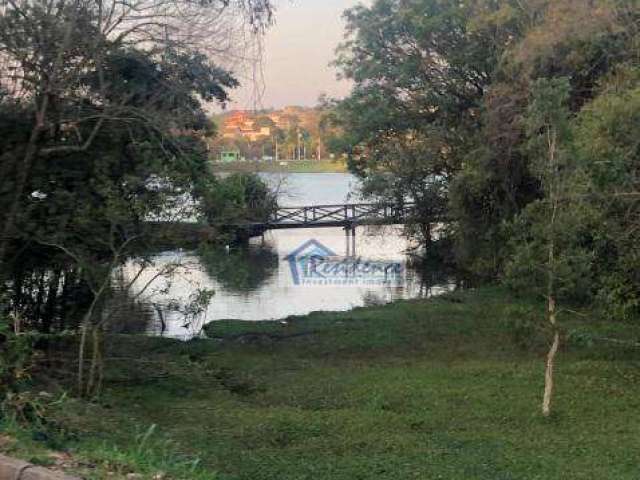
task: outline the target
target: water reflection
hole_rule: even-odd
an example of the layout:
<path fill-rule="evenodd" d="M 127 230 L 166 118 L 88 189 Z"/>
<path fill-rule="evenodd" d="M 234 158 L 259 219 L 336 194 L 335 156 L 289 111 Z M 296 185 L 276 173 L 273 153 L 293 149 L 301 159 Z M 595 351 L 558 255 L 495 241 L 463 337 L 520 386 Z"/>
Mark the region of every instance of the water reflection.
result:
<path fill-rule="evenodd" d="M 454 288 L 454 283 L 448 276 L 415 268 L 407 261 L 406 252 L 410 246 L 401 233 L 401 227 L 378 228 L 358 227 L 356 239 L 357 254 L 364 260 L 395 261 L 407 264 L 405 280 L 399 285 L 372 285 L 359 283 L 344 285 L 300 285 L 295 283 L 287 256 L 312 238 L 340 256 L 346 253 L 345 233 L 338 228 L 289 230 L 269 232 L 263 241 L 258 239 L 246 248 L 229 250 L 209 248 L 191 252 L 179 251 L 166 252 L 153 258 L 154 265 L 143 273 L 134 286 L 134 295 L 137 286 L 145 284 L 169 264 L 182 265 L 171 278 L 163 279 L 141 298 L 154 308 L 156 320 L 149 333 L 185 339 L 199 334 L 203 324 L 222 319 L 234 319 L 250 321 L 276 319 L 318 311 L 345 311 L 359 306 L 383 304 L 397 300 L 437 295 Z M 213 291 L 214 294 L 197 319 L 185 320 L 185 314 L 177 306 L 190 304 L 195 291 Z"/>
<path fill-rule="evenodd" d="M 77 330 L 88 311 L 94 297 L 80 270 L 68 262 L 56 257 L 49 259 L 32 257 L 17 257 L 19 261 L 14 262 L 8 280 L 2 287 L 5 303 L 2 307 L 13 313 L 18 320 L 20 329 L 48 333 L 54 333 Z M 125 286 L 123 271 L 117 271 L 102 301 L 98 302 L 94 311 L 95 319 L 101 318 L 106 330 L 115 333 L 145 333 L 158 319 L 147 303 L 138 301 Z"/>
<path fill-rule="evenodd" d="M 226 291 L 234 293 L 250 293 L 257 290 L 266 283 L 277 273 L 278 263 L 278 255 L 267 245 L 259 247 L 253 246 L 236 248 L 232 250 L 215 246 L 203 246 L 197 253 L 200 262 L 209 276 L 213 279 Z"/>
<path fill-rule="evenodd" d="M 7 282 L 2 285 L 3 299 L 6 303 L 2 306 L 17 316 L 23 330 L 33 330 L 46 333 L 76 328 L 92 299 L 90 291 L 80 272 L 65 262 L 57 258 L 49 259 L 35 255 L 16 256 L 20 260 L 13 263 Z"/>

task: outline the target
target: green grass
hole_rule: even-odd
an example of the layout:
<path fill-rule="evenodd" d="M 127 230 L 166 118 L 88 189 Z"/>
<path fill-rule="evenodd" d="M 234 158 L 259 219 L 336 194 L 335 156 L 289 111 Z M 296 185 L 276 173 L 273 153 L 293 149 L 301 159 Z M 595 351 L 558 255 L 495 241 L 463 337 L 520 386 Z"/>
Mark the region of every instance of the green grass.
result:
<path fill-rule="evenodd" d="M 580 332 L 558 356 L 554 416 L 544 420 L 539 412 L 543 381 L 544 336 L 530 331 L 528 343 L 522 341 L 523 318 L 542 311 L 542 306 L 514 299 L 499 289 L 485 288 L 426 301 L 411 301 L 341 313 L 320 313 L 289 319 L 286 325 L 278 322 L 217 322 L 208 332 L 213 339 L 185 343 L 151 338 L 120 337 L 111 340 L 107 390 L 99 403 L 90 404 L 71 399 L 53 410 L 54 423 L 69 433 L 54 448 L 71 448 L 75 456 L 96 465 L 82 471 L 89 478 L 115 478 L 132 470 L 152 479 L 155 471 L 167 472 L 166 478 L 210 478 L 235 480 L 474 479 L 637 479 L 640 460 L 638 416 L 640 411 L 639 355 L 634 348 L 592 340 L 601 337 L 631 340 L 640 336 L 638 327 L 586 320 L 578 314 L 563 320 L 570 330 Z M 139 447 L 141 438 L 151 425 L 156 425 L 145 446 Z M 22 454 L 33 452 L 39 442 L 33 442 Z"/>
<path fill-rule="evenodd" d="M 213 164 L 213 170 L 217 172 L 259 172 L 282 173 L 344 173 L 348 172 L 346 162 L 337 160 L 323 160 L 319 161 L 313 160 L 306 160 L 302 161 L 260 162 L 246 161 L 248 162 L 220 163 Z"/>

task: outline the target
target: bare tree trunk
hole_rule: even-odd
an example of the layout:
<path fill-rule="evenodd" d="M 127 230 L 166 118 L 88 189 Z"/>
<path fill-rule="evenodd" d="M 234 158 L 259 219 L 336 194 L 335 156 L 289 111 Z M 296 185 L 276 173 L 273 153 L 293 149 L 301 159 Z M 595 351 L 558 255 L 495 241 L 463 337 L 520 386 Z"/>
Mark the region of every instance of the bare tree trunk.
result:
<path fill-rule="evenodd" d="M 59 317 L 58 328 L 61 332 L 65 329 L 66 323 L 65 318 L 65 314 L 67 307 L 67 303 L 69 299 L 70 293 L 71 288 L 75 287 L 75 272 L 71 269 L 66 269 L 64 273 L 62 289 L 60 297 L 60 303 L 59 307 L 61 314 Z"/>
<path fill-rule="evenodd" d="M 551 412 L 551 406 L 554 384 L 554 374 L 555 358 L 558 351 L 560 340 L 560 336 L 557 327 L 555 298 L 551 296 L 548 299 L 548 309 L 549 321 L 554 331 L 554 336 L 552 344 L 548 352 L 547 357 L 545 375 L 545 383 L 542 407 L 542 412 L 545 417 L 549 416 Z"/>
<path fill-rule="evenodd" d="M 46 273 L 43 269 L 35 274 L 37 279 L 36 287 L 37 291 L 35 303 L 33 307 L 33 311 L 32 315 L 34 320 L 42 326 L 42 308 L 44 300 L 45 294 L 45 282 L 44 278 Z"/>
<path fill-rule="evenodd" d="M 433 240 L 431 224 L 429 223 L 421 223 L 420 225 L 420 229 L 423 237 L 424 245 L 426 249 L 430 248 L 432 246 Z"/>
<path fill-rule="evenodd" d="M 42 328 L 44 333 L 50 333 L 53 324 L 53 320 L 55 316 L 56 304 L 58 300 L 58 294 L 62 272 L 61 268 L 56 268 L 54 271 L 52 276 L 49 280 L 49 285 L 44 310 L 42 317 Z"/>
<path fill-rule="evenodd" d="M 101 344 L 100 325 L 94 325 L 92 329 L 92 356 L 89 375 L 87 382 L 86 394 L 88 398 L 98 396 L 98 371 L 101 370 L 100 364 L 102 359 L 101 350 L 102 345 Z"/>
<path fill-rule="evenodd" d="M 551 216 L 549 223 L 548 255 L 547 266 L 547 310 L 548 320 L 553 331 L 553 341 L 547 356 L 545 374 L 545 384 L 543 397 L 542 410 L 543 416 L 548 417 L 551 413 L 551 407 L 554 383 L 554 373 L 555 359 L 559 346 L 560 338 L 557 323 L 556 297 L 555 293 L 556 283 L 555 255 L 556 251 L 556 229 L 558 206 L 558 185 L 556 157 L 556 130 L 548 133 L 549 169 L 550 180 L 549 185 L 549 199 L 551 207 Z"/>
<path fill-rule="evenodd" d="M 84 396 L 89 394 L 89 389 L 91 388 L 92 378 L 91 378 L 94 374 L 93 361 L 92 364 L 92 368 L 90 372 L 90 376 L 85 387 L 84 369 L 85 365 L 85 356 L 87 341 L 89 333 L 94 334 L 96 327 L 93 321 L 94 313 L 99 300 L 101 300 L 104 289 L 104 285 L 98 292 L 94 293 L 94 298 L 84 318 L 81 328 L 81 336 L 78 354 L 78 391 L 80 396 Z M 95 358 L 95 347 L 91 357 Z"/>
<path fill-rule="evenodd" d="M 87 332 L 89 328 L 91 320 L 89 314 L 87 314 L 82 324 L 81 329 L 81 333 L 79 349 L 78 354 L 78 362 L 77 385 L 78 393 L 81 397 L 84 392 L 84 361 L 86 345 L 87 336 Z"/>
<path fill-rule="evenodd" d="M 97 374 L 97 378 L 95 390 L 95 395 L 98 396 L 100 395 L 102 388 L 104 376 L 104 338 L 101 331 L 100 334 L 100 346 L 98 360 L 97 364 L 98 368 Z"/>

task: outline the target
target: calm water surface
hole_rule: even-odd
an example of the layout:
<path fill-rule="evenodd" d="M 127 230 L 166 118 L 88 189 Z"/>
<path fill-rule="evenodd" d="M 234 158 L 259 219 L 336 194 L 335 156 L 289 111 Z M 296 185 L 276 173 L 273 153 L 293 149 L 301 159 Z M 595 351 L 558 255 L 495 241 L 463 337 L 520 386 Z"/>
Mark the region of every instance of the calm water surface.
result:
<path fill-rule="evenodd" d="M 332 251 L 337 260 L 346 255 L 347 247 L 344 230 L 337 228 L 280 230 L 268 232 L 263 239 L 254 239 L 249 247 L 228 249 L 208 248 L 197 252 L 179 251 L 164 252 L 154 258 L 154 265 L 143 273 L 135 284 L 138 294 L 146 284 L 151 285 L 139 296 L 148 306 L 155 320 L 149 328 L 150 333 L 180 338 L 186 338 L 199 334 L 203 323 L 224 319 L 235 319 L 251 321 L 282 318 L 318 311 L 344 311 L 360 306 L 439 294 L 451 289 L 451 283 L 445 279 L 434 280 L 429 273 L 406 268 L 401 284 L 394 286 L 379 284 L 371 285 L 360 282 L 350 285 L 299 285 L 295 283 L 291 265 L 287 257 L 310 241 Z M 358 179 L 348 174 L 266 174 L 262 177 L 272 186 L 279 189 L 280 205 L 293 206 L 356 202 L 360 200 Z M 404 263 L 407 259 L 406 250 L 412 246 L 402 237 L 399 226 L 358 227 L 356 234 L 356 257 L 364 261 Z M 185 308 L 204 291 L 214 292 L 206 308 Z M 179 264 L 175 273 L 169 277 L 154 278 L 163 268 Z M 131 278 L 136 274 L 138 268 L 131 263 L 124 275 Z"/>

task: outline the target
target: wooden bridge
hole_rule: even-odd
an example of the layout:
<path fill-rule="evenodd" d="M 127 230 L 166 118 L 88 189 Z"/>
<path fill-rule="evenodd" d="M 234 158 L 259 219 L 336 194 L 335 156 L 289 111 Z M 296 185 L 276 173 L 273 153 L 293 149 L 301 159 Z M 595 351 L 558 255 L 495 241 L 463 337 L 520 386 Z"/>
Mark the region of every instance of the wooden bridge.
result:
<path fill-rule="evenodd" d="M 234 226 L 240 230 L 236 231 L 240 238 L 248 238 L 262 235 L 269 230 L 305 228 L 318 228 L 335 227 L 344 228 L 346 234 L 355 237 L 355 227 L 361 225 L 385 225 L 405 223 L 414 213 L 415 203 L 406 203 L 399 205 L 384 203 L 359 203 L 354 204 L 320 205 L 296 207 L 285 207 L 279 208 L 264 222 L 247 223 Z"/>
<path fill-rule="evenodd" d="M 252 223 L 235 226 L 241 228 L 237 232 L 240 240 L 262 235 L 268 230 L 306 228 L 319 228 L 336 227 L 345 229 L 347 255 L 355 255 L 356 245 L 356 227 L 360 225 L 380 225 L 403 224 L 414 215 L 415 203 L 408 202 L 400 205 L 384 203 L 368 203 L 306 206 L 300 207 L 285 207 L 279 208 L 264 223 Z"/>
<path fill-rule="evenodd" d="M 359 204 L 319 205 L 299 207 L 287 207 L 279 208 L 264 225 L 266 230 L 275 229 L 335 227 L 353 228 L 358 225 L 393 224 L 403 223 L 414 213 L 414 203 L 406 203 L 402 205 L 397 205 L 378 203 L 361 203 Z"/>

